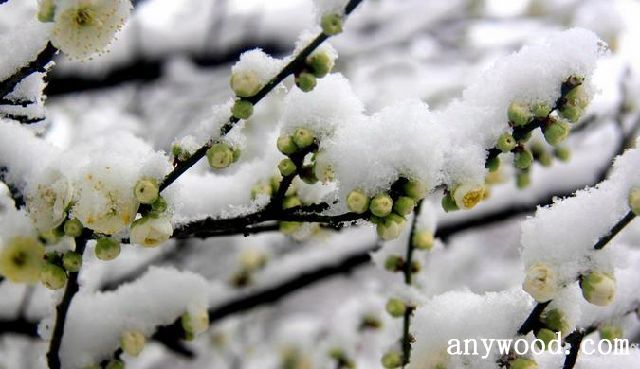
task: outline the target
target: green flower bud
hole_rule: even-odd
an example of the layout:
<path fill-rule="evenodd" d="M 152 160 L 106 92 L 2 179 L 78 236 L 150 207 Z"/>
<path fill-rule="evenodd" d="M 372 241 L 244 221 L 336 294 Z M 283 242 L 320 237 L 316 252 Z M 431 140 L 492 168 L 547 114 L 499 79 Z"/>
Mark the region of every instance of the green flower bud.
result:
<path fill-rule="evenodd" d="M 172 154 L 174 158 L 174 160 L 183 161 L 184 161 L 188 160 L 191 155 L 191 153 L 187 150 L 185 150 L 178 145 L 173 144 L 172 149 Z"/>
<path fill-rule="evenodd" d="M 415 260 L 413 260 L 411 264 L 411 273 L 419 273 L 421 270 L 422 269 L 421 264 L 419 261 Z"/>
<path fill-rule="evenodd" d="M 233 154 L 232 162 L 234 163 L 236 162 L 240 159 L 242 152 L 243 151 L 239 148 L 232 148 Z"/>
<path fill-rule="evenodd" d="M 403 364 L 402 355 L 401 353 L 395 351 L 391 351 L 384 354 L 381 360 L 381 362 L 384 368 L 388 369 L 392 369 L 400 367 Z"/>
<path fill-rule="evenodd" d="M 553 150 L 555 155 L 560 161 L 565 162 L 569 161 L 571 156 L 571 152 L 569 148 L 567 147 L 557 147 Z"/>
<path fill-rule="evenodd" d="M 522 169 L 526 169 L 530 167 L 533 162 L 533 156 L 530 150 L 526 148 L 520 148 L 516 150 L 514 157 L 514 164 L 517 168 Z"/>
<path fill-rule="evenodd" d="M 302 223 L 298 222 L 288 221 L 283 221 L 279 222 L 279 230 L 282 234 L 286 235 L 290 235 L 296 232 L 301 228 L 302 224 Z"/>
<path fill-rule="evenodd" d="M 293 141 L 297 147 L 302 149 L 306 148 L 310 146 L 314 143 L 315 139 L 314 133 L 308 129 L 304 128 L 299 128 L 294 131 L 293 137 Z"/>
<path fill-rule="evenodd" d="M 544 136 L 546 140 L 550 145 L 555 146 L 565 141 L 568 136 L 570 129 L 569 124 L 563 121 L 555 120 L 543 128 Z"/>
<path fill-rule="evenodd" d="M 322 78 L 326 76 L 332 69 L 334 65 L 334 62 L 327 52 L 316 52 L 307 58 L 307 63 L 313 71 L 316 78 Z"/>
<path fill-rule="evenodd" d="M 402 270 L 404 266 L 404 260 L 402 257 L 395 255 L 391 255 L 387 257 L 385 261 L 384 266 L 387 271 L 393 272 L 402 271 Z"/>
<path fill-rule="evenodd" d="M 145 345 L 146 339 L 144 335 L 141 331 L 135 330 L 123 332 L 120 338 L 120 346 L 125 353 L 134 357 L 138 356 L 143 349 Z"/>
<path fill-rule="evenodd" d="M 583 85 L 581 84 L 576 86 L 569 91 L 565 97 L 567 105 L 571 105 L 583 110 L 588 106 L 589 102 L 589 98 Z"/>
<path fill-rule="evenodd" d="M 136 184 L 134 188 L 134 194 L 137 200 L 141 203 L 146 204 L 150 204 L 154 202 L 157 198 L 159 194 L 159 188 L 156 180 L 152 178 L 144 178 L 139 180 Z"/>
<path fill-rule="evenodd" d="M 391 219 L 385 219 L 384 222 L 377 223 L 376 230 L 378 235 L 381 239 L 386 241 L 397 238 L 400 234 L 402 229 L 401 225 L 395 221 Z"/>
<path fill-rule="evenodd" d="M 278 138 L 277 143 L 277 147 L 279 151 L 286 155 L 290 155 L 293 154 L 299 150 L 299 148 L 296 144 L 293 137 L 290 135 L 282 135 Z"/>
<path fill-rule="evenodd" d="M 531 179 L 530 172 L 525 170 L 526 171 L 519 171 L 516 176 L 516 185 L 519 189 L 523 189 L 529 186 L 531 182 Z"/>
<path fill-rule="evenodd" d="M 296 85 L 304 92 L 309 92 L 313 90 L 317 84 L 317 80 L 314 74 L 307 72 L 303 72 L 296 76 L 295 81 Z"/>
<path fill-rule="evenodd" d="M 537 369 L 538 365 L 536 361 L 531 359 L 521 358 L 519 358 L 514 360 L 510 361 L 509 366 L 510 369 Z"/>
<path fill-rule="evenodd" d="M 427 193 L 427 189 L 423 184 L 418 181 L 413 180 L 409 180 L 408 182 L 404 184 L 403 189 L 405 195 L 410 197 L 416 202 L 423 199 Z"/>
<path fill-rule="evenodd" d="M 246 100 L 239 99 L 234 102 L 234 104 L 231 109 L 231 112 L 233 116 L 239 119 L 248 119 L 253 113 L 254 108 L 252 103 Z"/>
<path fill-rule="evenodd" d="M 362 214 L 366 212 L 369 208 L 370 201 L 368 197 L 362 192 L 356 190 L 352 190 L 347 197 L 347 205 L 350 211 L 358 214 Z"/>
<path fill-rule="evenodd" d="M 54 264 L 50 263 L 45 263 L 40 272 L 40 280 L 45 287 L 52 290 L 57 290 L 63 288 L 67 280 L 67 275 L 65 271 L 60 267 Z"/>
<path fill-rule="evenodd" d="M 507 114 L 509 120 L 513 125 L 518 127 L 526 125 L 532 121 L 533 117 L 532 113 L 527 105 L 516 102 L 513 102 L 509 105 Z"/>
<path fill-rule="evenodd" d="M 44 240 L 46 244 L 57 244 L 64 235 L 64 231 L 63 228 L 57 227 L 49 230 L 45 232 L 42 232 L 39 234 L 40 238 Z"/>
<path fill-rule="evenodd" d="M 582 278 L 580 285 L 582 289 L 583 297 L 590 303 L 597 306 L 607 306 L 612 303 L 615 297 L 615 280 L 611 274 L 600 272 L 591 272 Z"/>
<path fill-rule="evenodd" d="M 124 369 L 125 367 L 125 365 L 123 361 L 113 359 L 115 360 L 110 360 L 106 366 L 105 369 Z"/>
<path fill-rule="evenodd" d="M 537 159 L 540 164 L 544 167 L 548 167 L 552 165 L 553 160 L 553 156 L 547 151 L 543 151 L 538 155 Z"/>
<path fill-rule="evenodd" d="M 204 308 L 198 308 L 200 309 L 195 309 L 182 315 L 181 320 L 181 324 L 184 330 L 187 334 L 187 339 L 189 340 L 200 334 L 205 332 L 209 327 L 210 321 L 208 311 Z"/>
<path fill-rule="evenodd" d="M 233 151 L 230 146 L 224 143 L 215 143 L 207 150 L 206 154 L 209 164 L 213 168 L 218 169 L 227 168 L 232 164 L 233 160 Z"/>
<path fill-rule="evenodd" d="M 64 231 L 64 235 L 68 237 L 74 237 L 72 238 L 79 237 L 82 233 L 83 229 L 83 225 L 81 221 L 75 218 L 74 219 L 66 220 L 63 227 Z"/>
<path fill-rule="evenodd" d="M 120 242 L 115 239 L 111 238 L 99 238 L 96 242 L 95 250 L 95 254 L 97 258 L 104 261 L 108 261 L 116 258 L 120 253 L 121 247 Z"/>
<path fill-rule="evenodd" d="M 557 333 L 547 328 L 541 328 L 538 332 L 536 336 L 537 339 L 541 340 L 543 344 L 542 349 L 547 350 L 549 347 L 549 343 L 558 338 Z"/>
<path fill-rule="evenodd" d="M 232 73 L 230 81 L 230 85 L 236 96 L 241 97 L 247 98 L 255 96 L 258 92 L 262 89 L 263 85 L 260 81 L 257 74 L 253 71 L 246 71 L 244 72 L 236 72 Z"/>
<path fill-rule="evenodd" d="M 166 211 L 168 207 L 168 205 L 166 201 L 163 197 L 159 196 L 151 205 L 152 211 L 152 213 L 157 215 L 162 213 Z"/>
<path fill-rule="evenodd" d="M 288 209 L 296 207 L 302 206 L 302 203 L 300 199 L 296 196 L 287 196 L 283 201 L 283 209 Z"/>
<path fill-rule="evenodd" d="M 432 232 L 425 230 L 420 230 L 415 232 L 412 238 L 412 244 L 414 248 L 421 250 L 431 250 L 434 244 L 434 237 Z"/>
<path fill-rule="evenodd" d="M 565 105 L 560 108 L 559 112 L 561 116 L 567 119 L 571 122 L 577 122 L 582 114 L 582 109 L 576 106 L 572 105 Z"/>
<path fill-rule="evenodd" d="M 281 160 L 279 164 L 278 165 L 279 170 L 283 177 L 286 177 L 292 175 L 296 172 L 296 166 L 294 162 L 289 158 L 284 158 L 286 159 Z"/>
<path fill-rule="evenodd" d="M 569 333 L 571 326 L 567 320 L 566 316 L 561 310 L 557 309 L 552 309 L 545 312 L 541 317 L 541 321 L 549 328 L 555 331 L 560 332 L 563 336 Z"/>
<path fill-rule="evenodd" d="M 362 318 L 359 329 L 361 330 L 366 329 L 378 329 L 382 327 L 382 323 L 378 317 L 372 314 L 367 314 L 362 317 Z"/>
<path fill-rule="evenodd" d="M 545 302 L 554 298 L 558 290 L 558 285 L 557 274 L 552 268 L 545 264 L 540 262 L 532 265 L 527 271 L 523 285 L 523 290 L 530 294 L 537 302 Z"/>
<path fill-rule="evenodd" d="M 70 272 L 78 272 L 82 265 L 82 257 L 78 252 L 68 251 L 63 256 L 63 263 L 64 269 Z"/>
<path fill-rule="evenodd" d="M 494 172 L 495 171 L 500 167 L 500 158 L 497 156 L 491 156 L 493 157 L 489 157 L 485 163 L 485 168 L 487 168 L 490 172 Z"/>
<path fill-rule="evenodd" d="M 372 214 L 379 217 L 385 217 L 390 214 L 393 208 L 393 200 L 387 193 L 382 193 L 377 195 L 371 200 L 369 208 Z"/>
<path fill-rule="evenodd" d="M 322 16 L 320 24 L 324 34 L 330 36 L 338 34 L 342 32 L 343 28 L 343 24 L 342 15 L 335 13 L 328 13 Z"/>
<path fill-rule="evenodd" d="M 631 188 L 631 189 L 628 196 L 628 200 L 629 206 L 631 210 L 636 216 L 640 215 L 640 186 L 635 186 Z"/>
<path fill-rule="evenodd" d="M 455 201 L 451 195 L 451 193 L 449 193 L 443 196 L 441 204 L 446 213 L 453 211 L 459 210 L 459 208 Z"/>
<path fill-rule="evenodd" d="M 314 184 L 318 182 L 319 181 L 315 174 L 315 173 L 314 169 L 312 165 L 304 165 L 301 170 L 299 174 L 300 178 L 304 183 L 309 184 Z"/>
<path fill-rule="evenodd" d="M 385 309 L 386 307 L 386 311 L 393 317 L 396 318 L 403 317 L 406 311 L 407 307 L 403 301 L 399 299 L 395 298 L 390 298 L 386 304 Z"/>
<path fill-rule="evenodd" d="M 512 133 L 504 132 L 498 139 L 498 143 L 496 144 L 496 148 L 503 152 L 508 152 L 516 148 L 516 139 L 510 134 Z"/>
<path fill-rule="evenodd" d="M 533 104 L 531 108 L 531 110 L 533 114 L 536 118 L 545 118 L 550 114 L 552 109 L 550 105 L 546 103 L 542 102 L 538 102 L 534 104 Z"/>
<path fill-rule="evenodd" d="M 612 341 L 616 339 L 621 339 L 624 337 L 623 330 L 620 326 L 614 325 L 604 325 L 600 327 L 599 328 L 599 332 L 601 339 L 605 340 L 609 340 Z"/>
<path fill-rule="evenodd" d="M 402 216 L 408 215 L 412 213 L 415 206 L 415 201 L 410 197 L 405 196 L 401 196 L 393 203 L 393 210 L 398 214 Z"/>
<path fill-rule="evenodd" d="M 400 226 L 402 227 L 403 226 L 406 224 L 406 220 L 404 217 L 394 213 L 392 213 L 383 219 L 388 220 L 390 220 L 396 223 Z"/>
<path fill-rule="evenodd" d="M 271 196 L 273 193 L 273 189 L 270 183 L 262 182 L 260 182 L 252 187 L 251 192 L 251 198 L 254 200 L 260 196 L 266 195 L 267 196 Z"/>
<path fill-rule="evenodd" d="M 37 19 L 41 22 L 54 22 L 55 11 L 56 7 L 55 0 L 42 0 L 39 4 L 37 15 Z"/>

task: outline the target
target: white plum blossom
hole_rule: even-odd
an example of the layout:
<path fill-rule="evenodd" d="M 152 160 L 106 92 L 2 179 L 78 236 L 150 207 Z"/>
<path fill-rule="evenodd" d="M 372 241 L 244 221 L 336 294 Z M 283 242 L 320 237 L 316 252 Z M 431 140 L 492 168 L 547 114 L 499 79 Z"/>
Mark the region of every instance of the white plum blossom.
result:
<path fill-rule="evenodd" d="M 54 171 L 42 177 L 40 181 L 34 181 L 29 187 L 26 198 L 27 204 L 27 209 L 35 227 L 41 232 L 46 232 L 60 225 L 66 218 L 66 211 L 72 200 L 73 193 L 69 180 L 58 171 Z"/>
<path fill-rule="evenodd" d="M 119 180 L 116 167 L 103 166 L 86 170 L 82 176 L 74 183 L 77 199 L 72 209 L 73 216 L 77 218 L 88 228 L 103 234 L 114 234 L 122 230 L 132 223 L 135 218 L 139 204 L 135 196 L 132 188 Z"/>
<path fill-rule="evenodd" d="M 164 216 L 154 217 L 154 215 L 137 220 L 132 224 L 130 232 L 131 236 L 131 242 L 144 247 L 155 247 L 161 244 L 170 238 L 173 232 L 173 228 L 169 219 Z"/>
<path fill-rule="evenodd" d="M 54 25 L 51 34 L 51 43 L 60 49 L 68 56 L 75 59 L 85 59 L 95 54 L 102 53 L 113 40 L 117 32 L 124 26 L 132 7 L 130 0 L 58 0 L 55 5 Z"/>

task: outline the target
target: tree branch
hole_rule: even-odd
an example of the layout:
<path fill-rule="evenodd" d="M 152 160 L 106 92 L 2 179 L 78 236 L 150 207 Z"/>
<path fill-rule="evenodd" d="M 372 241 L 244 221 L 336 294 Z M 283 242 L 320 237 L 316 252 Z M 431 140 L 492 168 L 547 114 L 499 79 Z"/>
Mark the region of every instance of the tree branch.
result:
<path fill-rule="evenodd" d="M 43 50 L 37 55 L 36 59 L 21 68 L 14 74 L 8 78 L 0 82 L 0 98 L 4 98 L 14 90 L 18 83 L 19 83 L 30 75 L 37 72 L 46 72 L 46 65 L 51 62 L 58 50 L 49 42 Z"/>
<path fill-rule="evenodd" d="M 603 248 L 627 225 L 635 218 L 635 214 L 630 210 L 626 215 L 613 226 L 609 233 L 603 236 L 598 240 L 594 246 L 594 249 L 598 250 Z"/>
<path fill-rule="evenodd" d="M 79 272 L 70 272 L 62 300 L 56 309 L 56 318 L 52 335 L 48 351 L 46 355 L 49 369 L 61 369 L 61 365 L 59 352 L 64 334 L 64 327 L 66 320 L 67 313 L 73 298 L 79 289 L 78 280 Z M 76 252 L 83 255 L 88 240 L 91 236 L 91 232 L 86 228 L 82 235 L 76 239 Z"/>
<path fill-rule="evenodd" d="M 254 96 L 249 98 L 241 98 L 244 100 L 250 102 L 255 105 L 288 76 L 300 71 L 304 68 L 305 62 L 308 56 L 323 42 L 330 37 L 321 32 L 312 42 L 308 45 L 292 60 L 271 80 Z M 187 160 L 178 162 L 174 168 L 164 179 L 158 188 L 162 191 L 170 185 L 191 167 L 206 155 L 206 152 L 214 142 L 214 137 L 205 145 L 194 152 Z M 220 137 L 225 136 L 235 125 L 240 120 L 232 115 L 225 124 L 220 128 Z M 345 9 L 345 15 L 351 13 L 362 0 L 350 0 Z"/>

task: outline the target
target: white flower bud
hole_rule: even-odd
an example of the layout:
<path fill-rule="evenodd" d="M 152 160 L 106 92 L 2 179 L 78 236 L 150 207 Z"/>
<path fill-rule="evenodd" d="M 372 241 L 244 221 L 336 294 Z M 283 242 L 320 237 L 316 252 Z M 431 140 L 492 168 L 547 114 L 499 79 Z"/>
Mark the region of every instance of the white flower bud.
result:
<path fill-rule="evenodd" d="M 208 312 L 206 308 L 194 308 L 196 309 L 191 309 L 181 317 L 181 323 L 183 328 L 187 334 L 187 338 L 190 339 L 204 332 L 208 329 L 209 325 L 209 317 Z"/>
<path fill-rule="evenodd" d="M 545 302 L 551 300 L 556 294 L 558 290 L 558 284 L 557 275 L 555 271 L 547 265 L 543 263 L 534 263 L 527 271 L 523 285 L 523 289 L 533 297 L 537 302 Z"/>
<path fill-rule="evenodd" d="M 123 351 L 127 354 L 133 356 L 138 356 L 143 349 L 145 345 L 146 338 L 142 332 L 138 330 L 132 330 L 123 332 L 120 338 L 120 345 Z"/>
<path fill-rule="evenodd" d="M 237 71 L 233 72 L 231 77 L 230 84 L 231 88 L 238 97 L 242 97 L 246 98 L 255 96 L 259 92 L 263 86 L 261 81 L 256 72 L 249 70 L 244 70 L 242 71 Z"/>
<path fill-rule="evenodd" d="M 173 227 L 169 219 L 165 217 L 153 217 L 149 216 L 140 219 L 134 222 L 131 227 L 131 242 L 144 247 L 156 247 L 170 238 L 173 233 Z"/>
<path fill-rule="evenodd" d="M 592 304 L 598 306 L 607 306 L 612 303 L 615 297 L 616 283 L 612 275 L 608 273 L 598 272 L 591 272 L 582 278 L 581 283 L 582 293 L 585 299 Z"/>
<path fill-rule="evenodd" d="M 144 178 L 139 180 L 136 184 L 134 188 L 134 194 L 137 200 L 141 203 L 146 204 L 150 204 L 154 202 L 158 198 L 159 192 L 159 188 L 156 180 L 152 178 Z"/>

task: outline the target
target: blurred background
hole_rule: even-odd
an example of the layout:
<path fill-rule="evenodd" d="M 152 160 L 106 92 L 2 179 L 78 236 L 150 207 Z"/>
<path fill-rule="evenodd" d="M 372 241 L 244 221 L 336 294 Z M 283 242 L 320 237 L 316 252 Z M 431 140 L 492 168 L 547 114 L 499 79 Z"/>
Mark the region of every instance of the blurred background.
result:
<path fill-rule="evenodd" d="M 613 51 L 600 64 L 594 80 L 600 91 L 569 138 L 572 160 L 533 168 L 531 186 L 520 190 L 515 184 L 513 172 L 505 171 L 492 189 L 492 198 L 471 211 L 445 214 L 436 199 L 424 208 L 437 224 L 438 244 L 433 252 L 421 256 L 422 270 L 417 277 L 418 285 L 429 296 L 453 289 L 469 289 L 475 292 L 496 291 L 520 286 L 523 276 L 519 253 L 520 237 L 519 221 L 554 199 L 605 179 L 613 157 L 629 145 L 637 134 L 640 97 L 640 2 L 631 0 L 365 0 L 348 20 L 344 32 L 330 41 L 340 54 L 335 71 L 346 75 L 370 114 L 398 100 L 419 97 L 436 110 L 453 100 L 484 69 L 499 58 L 519 49 L 525 43 L 538 40 L 552 32 L 576 26 L 592 29 Z M 371 262 L 369 254 L 376 251 L 375 261 L 383 258 L 372 227 L 363 225 L 338 232 L 325 231 L 294 239 L 272 231 L 257 235 L 174 241 L 155 251 L 126 250 L 127 255 L 85 277 L 98 289 L 111 290 L 138 277 L 149 265 L 169 265 L 197 272 L 211 281 L 213 306 L 217 309 L 212 330 L 179 353 L 153 342 L 139 358 L 128 360 L 128 368 L 267 368 L 300 369 L 337 367 L 327 352 L 336 345 L 346 347 L 360 368 L 377 368 L 386 346 L 400 336 L 400 327 L 383 312 L 388 288 L 400 278 Z M 315 17 L 311 0 L 137 0 L 131 18 L 107 54 L 82 63 L 60 58 L 48 79 L 46 120 L 33 126 L 49 141 L 63 148 L 90 136 L 99 136 L 115 129 L 129 131 L 151 142 L 156 149 L 169 152 L 174 139 L 196 129 L 201 121 L 211 116 L 211 106 L 226 102 L 232 95 L 229 85 L 230 68 L 242 52 L 258 47 L 275 56 L 288 56 L 301 32 L 313 27 Z M 4 284 L 0 284 L 0 369 L 42 368 L 45 347 L 34 338 L 33 325 L 50 313 L 51 296 L 42 288 Z M 180 182 L 188 189 L 197 188 L 204 204 L 185 204 L 179 215 L 185 218 L 225 213 L 225 206 L 240 206 L 249 202 L 249 188 L 256 182 L 252 175 L 256 167 L 275 168 L 276 159 L 255 155 L 229 175 L 212 175 L 201 165 Z M 640 228 L 636 224 L 621 234 L 621 242 L 638 245 Z M 0 32 L 11 27 L 15 15 L 0 9 Z M 629 320 L 625 333 L 637 342 L 640 337 L 638 322 Z M 267 127 L 277 125 L 278 108 L 262 116 Z M 260 266 L 248 276 L 242 274 L 243 267 L 260 259 Z M 384 247 L 406 244 L 406 235 Z"/>

